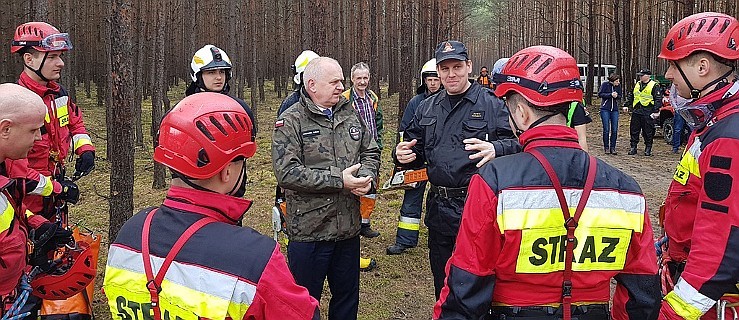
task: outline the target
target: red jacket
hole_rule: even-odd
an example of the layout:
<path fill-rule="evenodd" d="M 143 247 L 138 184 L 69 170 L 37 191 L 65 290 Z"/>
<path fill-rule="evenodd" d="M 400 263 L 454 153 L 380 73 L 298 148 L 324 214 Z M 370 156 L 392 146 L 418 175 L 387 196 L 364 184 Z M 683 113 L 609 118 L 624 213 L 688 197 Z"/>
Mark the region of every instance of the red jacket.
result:
<path fill-rule="evenodd" d="M 564 260 L 564 218 L 553 186 L 542 166 L 528 151 L 536 148 L 548 159 L 558 176 L 573 213 L 582 190 L 589 156 L 579 147 L 576 130 L 562 126 L 541 125 L 526 131 L 520 138 L 525 152 L 498 158 L 483 167 L 471 180 L 454 251 L 448 263 L 446 284 L 434 309 L 434 319 L 481 319 L 493 307 L 559 306 L 562 299 Z M 609 304 L 611 278 L 617 281 L 612 307 L 612 319 L 652 319 L 656 317 L 659 300 L 659 288 L 651 225 L 644 198 L 639 187 L 633 179 L 598 159 L 594 186 L 575 232 L 576 240 L 572 279 L 572 304 Z"/>
<path fill-rule="evenodd" d="M 69 153 L 71 147 L 77 156 L 86 151 L 95 151 L 90 138 L 84 125 L 82 111 L 72 102 L 65 89 L 53 81 L 43 85 L 35 81 L 24 72 L 19 77 L 18 84 L 38 94 L 43 100 L 47 107 L 47 114 L 42 132 L 42 139 L 35 143 L 27 158 L 13 161 L 15 167 L 29 167 L 27 177 L 30 179 L 26 187 L 30 194 L 24 201 L 29 210 L 35 213 L 41 212 L 43 207 L 43 200 L 41 196 L 47 196 L 61 192 L 61 185 L 53 181 L 58 172 L 57 165 L 63 165 Z"/>
<path fill-rule="evenodd" d="M 43 217 L 27 213 L 22 204 L 17 203 L 16 199 L 22 196 L 22 189 L 16 184 L 14 180 L 8 178 L 5 169 L 7 163 L 0 163 L 0 302 L 7 295 L 11 293 L 17 285 L 23 271 L 26 267 L 28 228 L 36 228 L 46 221 Z"/>
<path fill-rule="evenodd" d="M 217 319 L 319 319 L 318 302 L 308 294 L 307 289 L 296 284 L 275 241 L 247 227 L 239 227 L 235 225 L 251 205 L 250 201 L 216 193 L 172 186 L 163 205 L 158 209 L 151 223 L 149 246 L 153 265 L 159 266 L 174 244 L 188 227 L 204 216 L 218 220 L 197 231 L 185 244 L 176 256 L 162 283 L 162 290 L 159 295 L 163 318 L 191 318 L 195 315 L 200 318 Z M 144 222 L 149 210 L 144 210 L 127 221 L 110 247 L 104 281 L 104 290 L 108 300 L 113 319 L 147 319 L 142 313 L 151 310 L 151 298 L 146 286 L 147 280 L 143 265 L 142 246 L 142 234 Z"/>
<path fill-rule="evenodd" d="M 715 104 L 717 113 L 705 128 L 695 131 L 688 140 L 688 146 L 675 172 L 665 203 L 664 230 L 669 240 L 668 255 L 671 260 L 677 262 L 688 262 L 674 290 L 666 296 L 662 305 L 661 318 L 668 319 L 696 318 L 712 309 L 714 303 L 727 292 L 737 298 L 739 278 L 739 200 L 734 198 L 739 195 L 739 182 L 732 181 L 739 178 L 739 95 L 739 82 L 735 82 L 692 103 L 695 104 Z"/>

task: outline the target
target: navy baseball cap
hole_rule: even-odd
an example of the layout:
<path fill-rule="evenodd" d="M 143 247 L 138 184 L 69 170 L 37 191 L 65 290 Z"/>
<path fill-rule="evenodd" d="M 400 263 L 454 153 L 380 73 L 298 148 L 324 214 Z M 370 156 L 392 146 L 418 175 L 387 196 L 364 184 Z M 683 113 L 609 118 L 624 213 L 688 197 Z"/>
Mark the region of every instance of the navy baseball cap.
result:
<path fill-rule="evenodd" d="M 458 41 L 445 41 L 440 43 L 437 47 L 435 51 L 435 57 L 437 61 L 437 65 L 445 60 L 452 59 L 463 61 L 467 61 L 468 59 L 467 49 L 463 43 Z"/>
<path fill-rule="evenodd" d="M 646 69 L 642 69 L 636 74 L 640 76 L 645 75 L 652 75 L 652 74 L 651 70 L 644 68 Z"/>

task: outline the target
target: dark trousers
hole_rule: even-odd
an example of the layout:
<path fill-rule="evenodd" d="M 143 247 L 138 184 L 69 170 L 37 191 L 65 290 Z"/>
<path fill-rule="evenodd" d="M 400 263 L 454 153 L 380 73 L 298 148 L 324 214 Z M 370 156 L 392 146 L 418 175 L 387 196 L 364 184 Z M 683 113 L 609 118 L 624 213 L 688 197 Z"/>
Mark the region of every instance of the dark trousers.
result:
<path fill-rule="evenodd" d="M 617 110 L 614 111 L 600 110 L 600 116 L 602 121 L 603 129 L 602 133 L 604 150 L 608 151 L 616 148 L 617 135 L 618 131 L 618 127 L 619 111 Z"/>
<path fill-rule="evenodd" d="M 641 133 L 643 137 L 645 146 L 651 148 L 653 143 L 653 139 L 655 132 L 655 127 L 654 120 L 648 115 L 640 114 L 636 113 L 632 113 L 630 124 L 630 144 L 632 148 L 636 148 L 638 144 L 639 140 L 639 134 Z"/>
<path fill-rule="evenodd" d="M 429 255 L 430 265 L 434 280 L 434 285 L 436 300 L 438 300 L 446 277 L 446 264 L 452 254 L 456 240 L 456 236 L 446 236 L 430 229 L 428 239 Z"/>
<path fill-rule="evenodd" d="M 422 211 L 423 199 L 427 182 L 423 181 L 424 182 L 419 182 L 416 188 L 405 190 L 402 205 L 400 212 L 400 222 L 398 226 L 396 238 L 396 243 L 408 247 L 416 247 L 418 243 L 420 220 Z"/>
<path fill-rule="evenodd" d="M 673 130 L 672 143 L 673 151 L 678 151 L 682 143 L 681 138 L 682 140 L 682 133 L 686 124 L 684 118 L 676 113 L 673 120 Z"/>
<path fill-rule="evenodd" d="M 331 295 L 329 304 L 328 319 L 333 320 L 357 319 L 359 299 L 359 276 L 360 240 L 358 235 L 350 239 L 339 241 L 298 242 L 290 241 L 288 247 L 288 264 L 297 284 L 306 287 L 311 295 L 320 302 L 325 279 L 327 278 Z"/>

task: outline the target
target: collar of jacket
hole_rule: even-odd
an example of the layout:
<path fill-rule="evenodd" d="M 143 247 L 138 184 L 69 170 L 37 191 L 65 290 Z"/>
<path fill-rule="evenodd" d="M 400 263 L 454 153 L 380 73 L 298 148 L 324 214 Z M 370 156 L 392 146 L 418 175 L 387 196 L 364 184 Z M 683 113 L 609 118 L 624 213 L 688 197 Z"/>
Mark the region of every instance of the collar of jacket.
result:
<path fill-rule="evenodd" d="M 58 94 L 60 90 L 59 84 L 55 81 L 50 81 L 45 85 L 39 83 L 34 80 L 24 72 L 22 72 L 19 77 L 18 84 L 27 88 L 42 97 L 46 96 L 48 94 Z"/>
<path fill-rule="evenodd" d="M 582 149 L 578 142 L 577 132 L 576 130 L 563 125 L 547 125 L 543 124 L 527 130 L 518 138 L 525 152 L 533 148 L 542 147 L 560 147 Z"/>
<path fill-rule="evenodd" d="M 300 98 L 301 104 L 305 105 L 309 111 L 311 113 L 315 116 L 322 117 L 326 116 L 320 108 L 313 102 L 305 89 L 301 90 L 301 96 Z M 344 107 L 349 104 L 349 101 L 341 95 L 337 104 L 331 107 L 334 118 L 336 118 L 337 113 Z"/>
<path fill-rule="evenodd" d="M 201 214 L 215 219 L 220 222 L 232 224 L 241 220 L 244 214 L 252 206 L 252 201 L 247 199 L 237 198 L 232 196 L 188 188 L 172 186 L 169 190 L 163 205 L 171 208 L 189 212 Z"/>
<path fill-rule="evenodd" d="M 12 181 L 8 176 L 9 176 L 7 168 L 8 163 L 9 159 L 4 160 L 6 161 L 0 162 L 0 190 L 2 190 L 6 188 L 10 185 Z"/>
<path fill-rule="evenodd" d="M 473 104 L 477 103 L 479 97 L 482 92 L 482 86 L 474 80 L 462 98 L 462 100 L 468 100 Z M 443 96 L 440 95 L 440 97 L 437 101 L 437 104 L 439 104 L 443 101 L 449 101 L 449 93 L 446 89 L 442 89 L 436 92 L 438 93 L 443 91 Z M 443 97 L 446 96 L 446 98 Z M 435 95 L 437 94 L 432 94 Z M 450 106 L 453 107 L 455 106 Z"/>

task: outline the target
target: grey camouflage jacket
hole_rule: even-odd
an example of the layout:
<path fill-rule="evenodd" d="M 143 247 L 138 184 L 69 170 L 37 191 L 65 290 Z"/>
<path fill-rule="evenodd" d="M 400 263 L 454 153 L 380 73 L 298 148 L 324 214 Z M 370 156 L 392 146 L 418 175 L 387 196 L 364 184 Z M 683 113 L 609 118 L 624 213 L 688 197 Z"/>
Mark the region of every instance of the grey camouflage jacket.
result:
<path fill-rule="evenodd" d="M 333 108 L 333 115 L 330 119 L 312 102 L 305 92 L 301 92 L 300 101 L 278 116 L 273 134 L 272 145 L 272 159 L 274 172 L 279 186 L 285 190 L 287 208 L 286 212 L 287 232 L 291 241 L 305 242 L 312 241 L 339 241 L 357 236 L 360 229 L 360 198 L 343 188 L 342 170 L 357 163 L 363 164 L 355 176 L 370 176 L 374 178 L 379 169 L 380 151 L 376 143 L 355 111 L 349 101 L 342 97 Z"/>

